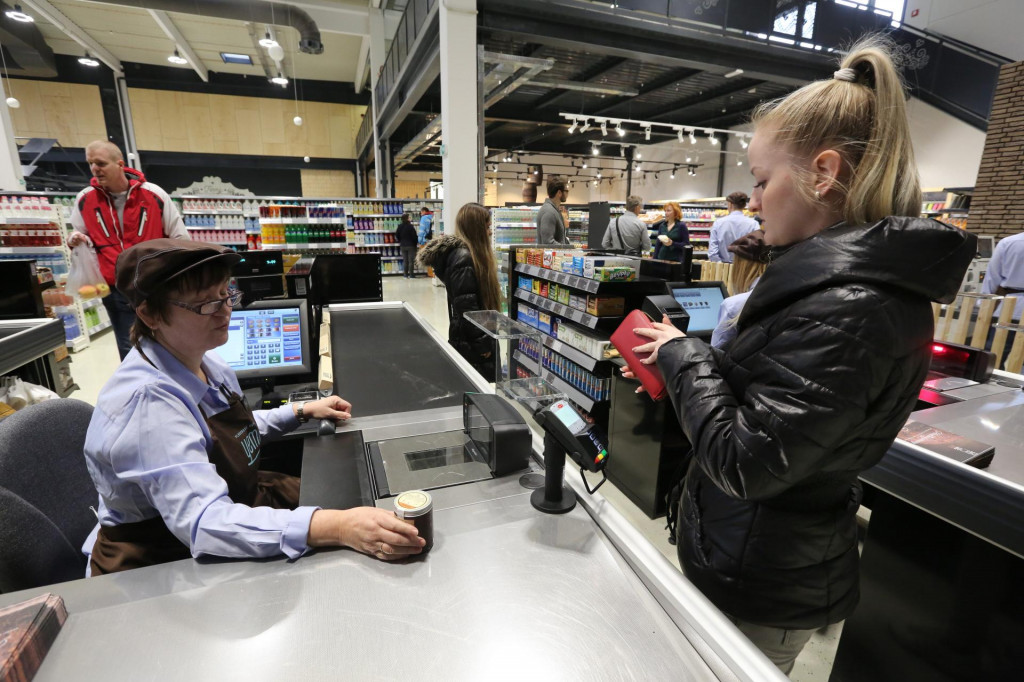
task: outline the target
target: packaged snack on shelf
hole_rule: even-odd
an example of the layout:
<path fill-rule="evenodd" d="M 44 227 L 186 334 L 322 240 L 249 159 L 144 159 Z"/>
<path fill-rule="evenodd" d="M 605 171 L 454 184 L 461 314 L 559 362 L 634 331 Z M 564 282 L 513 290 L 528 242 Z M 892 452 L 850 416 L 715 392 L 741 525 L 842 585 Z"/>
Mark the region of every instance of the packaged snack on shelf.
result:
<path fill-rule="evenodd" d="M 593 271 L 592 279 L 605 282 L 630 282 L 636 280 L 637 274 L 635 270 L 629 267 L 614 266 L 608 267 L 596 267 Z"/>
<path fill-rule="evenodd" d="M 588 295 L 586 312 L 595 316 L 616 316 L 623 315 L 625 302 L 623 297 L 613 296 L 606 296 Z"/>
<path fill-rule="evenodd" d="M 585 311 L 586 307 L 586 297 L 578 294 L 572 293 L 570 295 L 570 299 L 568 305 L 573 308 L 578 310 Z"/>
<path fill-rule="evenodd" d="M 542 297 L 548 297 L 549 291 L 550 286 L 548 282 L 544 280 L 540 281 L 539 294 Z"/>
<path fill-rule="evenodd" d="M 625 267 L 632 268 L 635 260 L 618 257 L 592 256 L 583 257 L 583 276 L 587 278 L 593 278 L 595 268 L 602 267 Z"/>
<path fill-rule="evenodd" d="M 556 327 L 555 337 L 561 341 L 592 357 L 601 358 L 609 345 L 609 341 L 568 324 L 560 322 Z"/>
<path fill-rule="evenodd" d="M 538 312 L 537 319 L 538 317 L 538 328 L 543 332 L 549 334 L 551 333 L 552 327 L 551 323 L 552 319 L 551 314 L 544 312 Z"/>

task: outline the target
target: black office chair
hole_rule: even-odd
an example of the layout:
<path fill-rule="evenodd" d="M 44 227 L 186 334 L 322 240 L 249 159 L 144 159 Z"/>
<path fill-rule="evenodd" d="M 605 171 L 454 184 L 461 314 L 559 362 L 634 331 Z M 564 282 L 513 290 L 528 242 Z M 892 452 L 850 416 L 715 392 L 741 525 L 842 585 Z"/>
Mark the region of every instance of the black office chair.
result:
<path fill-rule="evenodd" d="M 96 518 L 89 506 L 97 504 L 97 492 L 87 470 L 83 452 L 85 438 L 93 409 L 88 403 L 71 399 L 58 399 L 29 406 L 0 421 L 0 575 L 0 592 L 8 592 L 85 577 L 85 558 L 79 549 L 96 523 Z"/>

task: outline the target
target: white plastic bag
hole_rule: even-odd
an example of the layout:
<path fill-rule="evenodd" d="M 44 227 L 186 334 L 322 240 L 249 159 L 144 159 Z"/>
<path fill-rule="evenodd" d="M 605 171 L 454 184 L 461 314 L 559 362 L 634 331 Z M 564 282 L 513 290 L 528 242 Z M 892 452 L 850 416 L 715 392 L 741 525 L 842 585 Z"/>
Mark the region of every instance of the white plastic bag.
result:
<path fill-rule="evenodd" d="M 13 376 L 0 377 L 0 402 L 5 403 L 15 410 L 19 410 L 26 406 L 47 400 L 60 398 L 57 394 L 44 387 L 22 381 L 19 377 Z"/>
<path fill-rule="evenodd" d="M 65 288 L 66 292 L 83 299 L 103 297 L 110 293 L 109 287 L 101 273 L 97 257 L 94 249 L 84 243 L 80 243 L 71 250 L 71 262 Z"/>

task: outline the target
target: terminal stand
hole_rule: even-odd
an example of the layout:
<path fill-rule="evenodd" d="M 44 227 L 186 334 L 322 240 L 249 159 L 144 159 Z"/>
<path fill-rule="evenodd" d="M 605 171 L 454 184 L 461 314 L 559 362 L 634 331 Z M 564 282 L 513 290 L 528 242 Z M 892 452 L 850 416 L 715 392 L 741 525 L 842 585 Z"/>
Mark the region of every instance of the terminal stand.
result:
<path fill-rule="evenodd" d="M 545 480 L 544 487 L 536 490 L 531 494 L 531 505 L 540 511 L 551 514 L 561 514 L 569 512 L 576 506 L 577 500 L 575 492 L 568 486 L 564 484 L 564 473 L 566 454 L 566 450 L 553 435 L 546 432 L 544 438 L 544 452 Z"/>

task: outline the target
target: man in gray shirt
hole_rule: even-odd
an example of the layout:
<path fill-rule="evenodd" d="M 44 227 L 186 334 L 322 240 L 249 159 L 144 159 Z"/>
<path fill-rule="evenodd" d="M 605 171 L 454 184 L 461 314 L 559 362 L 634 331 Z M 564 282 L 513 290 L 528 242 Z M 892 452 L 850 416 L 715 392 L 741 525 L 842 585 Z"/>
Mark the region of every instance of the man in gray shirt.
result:
<path fill-rule="evenodd" d="M 643 203 L 642 197 L 635 195 L 630 195 L 627 199 L 625 207 L 625 213 L 612 219 L 601 242 L 602 248 L 622 250 L 628 255 L 649 255 L 651 250 L 651 243 L 647 225 L 636 216 Z"/>
<path fill-rule="evenodd" d="M 537 215 L 538 245 L 551 245 L 568 246 L 569 242 L 563 217 L 560 208 L 563 202 L 567 201 L 568 191 L 566 181 L 562 178 L 552 176 L 547 183 L 548 198 L 540 208 Z"/>

